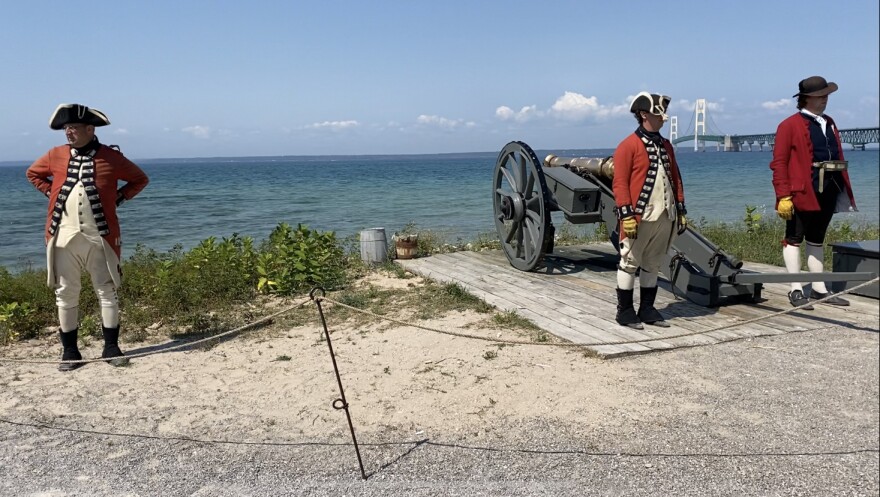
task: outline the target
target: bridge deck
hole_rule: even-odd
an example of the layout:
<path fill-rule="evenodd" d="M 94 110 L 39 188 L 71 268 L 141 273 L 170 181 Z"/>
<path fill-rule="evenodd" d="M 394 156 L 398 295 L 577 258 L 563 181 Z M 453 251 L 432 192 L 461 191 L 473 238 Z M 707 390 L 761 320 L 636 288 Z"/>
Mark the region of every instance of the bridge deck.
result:
<path fill-rule="evenodd" d="M 599 356 L 611 357 L 700 345 L 709 345 L 736 339 L 839 326 L 877 332 L 880 318 L 880 303 L 874 299 L 852 295 L 846 297 L 853 305 L 843 308 L 817 304 L 814 311 L 797 311 L 738 326 L 745 321 L 792 309 L 787 299 L 788 284 L 765 284 L 763 292 L 764 301 L 757 304 L 738 304 L 712 308 L 699 306 L 672 295 L 668 283 L 661 278 L 656 306 L 671 324 L 670 328 L 647 327 L 640 331 L 618 325 L 614 320 L 616 309 L 616 254 L 612 245 L 606 244 L 560 247 L 546 259 L 546 267 L 536 272 L 522 272 L 510 266 L 502 251 L 460 252 L 408 260 L 397 260 L 398 264 L 415 273 L 442 282 L 453 282 L 500 309 L 517 312 L 548 332 L 568 341 L 584 344 Z M 784 272 L 783 268 L 759 264 L 747 264 L 746 268 L 764 272 Z M 664 337 L 725 327 L 727 328 L 709 333 L 675 338 Z M 624 344 L 615 342 L 652 339 L 646 342 Z"/>

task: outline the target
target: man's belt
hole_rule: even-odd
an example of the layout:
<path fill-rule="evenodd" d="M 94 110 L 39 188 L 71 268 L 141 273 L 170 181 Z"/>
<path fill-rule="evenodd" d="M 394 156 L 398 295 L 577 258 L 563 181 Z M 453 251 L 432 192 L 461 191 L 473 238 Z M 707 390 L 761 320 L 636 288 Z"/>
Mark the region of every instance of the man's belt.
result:
<path fill-rule="evenodd" d="M 812 167 L 819 169 L 819 193 L 821 194 L 824 189 L 824 171 L 845 171 L 848 167 L 848 161 L 834 160 L 829 161 L 813 162 Z"/>

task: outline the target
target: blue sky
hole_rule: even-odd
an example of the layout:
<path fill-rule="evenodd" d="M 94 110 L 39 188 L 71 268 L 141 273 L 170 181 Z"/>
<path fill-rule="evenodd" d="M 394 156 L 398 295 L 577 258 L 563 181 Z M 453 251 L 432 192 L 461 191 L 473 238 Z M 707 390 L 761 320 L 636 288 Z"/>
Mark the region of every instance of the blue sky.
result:
<path fill-rule="evenodd" d="M 612 148 L 636 126 L 627 111 L 630 99 L 641 90 L 671 95 L 670 115 L 677 115 L 681 135 L 692 125 L 694 101 L 703 97 L 708 103 L 710 128 L 729 134 L 772 132 L 780 120 L 793 112 L 798 80 L 818 73 L 841 87 L 830 99 L 827 111 L 842 128 L 875 127 L 880 121 L 880 28 L 878 1 L 647 1 L 605 2 L 573 1 L 318 1 L 90 1 L 86 2 L 26 1 L 4 3 L 0 42 L 0 93 L 5 99 L 0 126 L 0 160 L 32 160 L 63 140 L 62 134 L 48 129 L 49 116 L 59 103 L 82 103 L 105 111 L 113 124 L 98 131 L 102 142 L 119 144 L 130 158 L 289 155 L 430 153 L 496 151 L 510 140 L 522 140 L 539 149 Z"/>

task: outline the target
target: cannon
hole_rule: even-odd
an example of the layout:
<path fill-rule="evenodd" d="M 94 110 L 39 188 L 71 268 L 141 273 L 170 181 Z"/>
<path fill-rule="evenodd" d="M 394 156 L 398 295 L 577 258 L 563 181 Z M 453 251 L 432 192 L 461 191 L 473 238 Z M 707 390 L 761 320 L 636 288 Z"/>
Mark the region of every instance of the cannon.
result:
<path fill-rule="evenodd" d="M 493 198 L 494 220 L 503 251 L 512 266 L 523 271 L 533 271 L 541 265 L 545 255 L 552 253 L 555 233 L 551 213 L 561 211 L 571 224 L 604 223 L 612 243 L 619 250 L 618 222 L 612 185 L 613 158 L 559 157 L 549 154 L 542 162 L 528 145 L 518 140 L 507 144 L 499 154 L 493 173 Z M 674 293 L 704 307 L 715 307 L 728 303 L 761 301 L 763 283 L 809 282 L 819 279 L 826 282 L 843 281 L 868 281 L 877 276 L 871 272 L 775 274 L 763 273 L 743 269 L 743 262 L 724 251 L 689 226 L 674 241 L 661 268 L 662 274 L 669 282 Z"/>

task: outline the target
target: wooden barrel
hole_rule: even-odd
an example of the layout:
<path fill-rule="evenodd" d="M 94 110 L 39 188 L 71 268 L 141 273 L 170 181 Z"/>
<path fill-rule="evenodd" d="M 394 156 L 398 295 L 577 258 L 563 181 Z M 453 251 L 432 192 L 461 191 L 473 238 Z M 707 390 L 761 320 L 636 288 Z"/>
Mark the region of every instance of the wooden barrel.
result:
<path fill-rule="evenodd" d="M 387 261 L 387 254 L 388 250 L 384 228 L 379 228 L 364 229 L 360 232 L 361 250 L 361 257 L 364 263 L 370 264 L 379 263 L 383 263 Z"/>
<path fill-rule="evenodd" d="M 418 243 L 417 239 L 413 238 L 409 239 L 396 239 L 395 242 L 396 255 L 398 259 L 411 259 L 415 257 L 417 253 Z"/>

